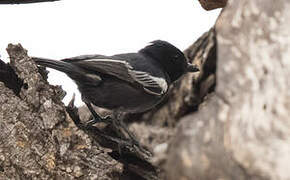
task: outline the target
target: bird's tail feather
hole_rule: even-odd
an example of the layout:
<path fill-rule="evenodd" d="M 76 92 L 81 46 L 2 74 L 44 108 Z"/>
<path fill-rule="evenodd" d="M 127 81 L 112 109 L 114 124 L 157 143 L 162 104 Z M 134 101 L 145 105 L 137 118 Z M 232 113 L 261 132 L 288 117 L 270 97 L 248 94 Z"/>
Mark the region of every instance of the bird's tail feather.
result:
<path fill-rule="evenodd" d="M 51 68 L 65 73 L 66 74 L 77 83 L 80 82 L 82 82 L 82 84 L 87 84 L 92 85 L 90 84 L 96 85 L 101 82 L 101 77 L 95 74 L 91 74 L 84 69 L 81 68 L 73 64 L 59 60 L 54 60 L 42 58 L 34 57 L 31 58 L 37 63 L 37 64 L 42 66 Z"/>
<path fill-rule="evenodd" d="M 39 65 L 46 67 L 47 67 L 63 72 L 67 74 L 76 73 L 80 73 L 83 71 L 80 68 L 72 64 L 66 62 L 54 60 L 43 58 L 35 57 L 31 58 Z"/>

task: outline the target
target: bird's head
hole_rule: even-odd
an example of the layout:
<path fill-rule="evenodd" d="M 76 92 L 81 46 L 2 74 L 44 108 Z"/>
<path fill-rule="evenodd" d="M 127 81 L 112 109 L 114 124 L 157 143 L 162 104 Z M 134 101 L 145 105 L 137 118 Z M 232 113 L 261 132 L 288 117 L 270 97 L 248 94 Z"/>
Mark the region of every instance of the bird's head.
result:
<path fill-rule="evenodd" d="M 188 72 L 196 72 L 200 70 L 197 67 L 193 65 L 188 63 L 182 51 L 181 51 L 177 48 L 171 44 L 165 41 L 157 40 L 152 42 L 150 42 L 152 43 L 141 50 L 140 49 L 140 53 L 142 53 L 150 57 L 159 62 L 164 69 L 168 74 L 171 81 L 173 82 L 180 78 L 182 75 Z"/>

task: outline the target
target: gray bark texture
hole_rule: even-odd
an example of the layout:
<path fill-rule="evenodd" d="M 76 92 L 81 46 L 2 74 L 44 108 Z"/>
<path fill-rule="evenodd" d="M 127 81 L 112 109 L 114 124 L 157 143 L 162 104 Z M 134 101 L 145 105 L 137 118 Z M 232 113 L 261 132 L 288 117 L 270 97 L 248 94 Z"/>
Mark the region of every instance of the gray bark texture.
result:
<path fill-rule="evenodd" d="M 0 179 L 73 179 L 82 177 L 96 179 L 113 179 L 118 176 L 123 169 L 122 165 L 107 155 L 101 147 L 94 146 L 88 137 L 82 132 L 75 127 L 72 121 L 66 120 L 65 109 L 60 97 L 61 88 L 49 85 L 41 76 L 36 65 L 27 55 L 26 51 L 19 45 L 9 45 L 7 49 L 11 59 L 11 64 L 19 78 L 23 80 L 23 85 L 18 95 L 0 82 L 0 148 Z"/>
<path fill-rule="evenodd" d="M 173 139 L 169 147 L 166 169 L 167 178 L 172 180 L 179 179 L 221 179 L 225 180 L 236 179 L 265 179 L 286 180 L 290 179 L 289 163 L 290 159 L 290 95 L 289 91 L 290 85 L 290 58 L 290 14 L 289 10 L 290 2 L 279 0 L 274 3 L 269 0 L 254 0 L 250 1 L 242 0 L 230 0 L 215 25 L 217 40 L 217 64 L 215 92 L 200 106 L 198 111 L 181 119 Z"/>
<path fill-rule="evenodd" d="M 289 163 L 290 161 L 290 93 L 290 63 L 289 59 L 290 55 L 290 13 L 288 9 L 290 6 L 290 1 L 277 0 L 274 4 L 271 0 L 240 1 L 236 0 L 231 0 L 228 6 L 219 19 L 216 26 L 219 51 L 218 56 L 218 64 L 219 68 L 218 72 L 219 86 L 217 86 L 216 91 L 224 100 L 225 104 L 221 107 L 219 116 L 225 116 L 220 120 L 225 120 L 227 126 L 225 133 L 226 140 L 225 147 L 230 151 L 237 162 L 247 169 L 247 172 L 252 175 L 258 174 L 271 179 L 277 179 L 281 180 L 290 179 Z"/>

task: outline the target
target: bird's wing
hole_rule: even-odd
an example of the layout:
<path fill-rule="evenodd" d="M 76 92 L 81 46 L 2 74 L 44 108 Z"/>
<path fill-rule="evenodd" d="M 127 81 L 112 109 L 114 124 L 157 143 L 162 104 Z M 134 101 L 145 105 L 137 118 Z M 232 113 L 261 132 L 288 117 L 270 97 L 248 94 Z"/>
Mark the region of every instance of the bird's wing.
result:
<path fill-rule="evenodd" d="M 143 85 L 145 91 L 151 94 L 157 95 L 161 95 L 168 91 L 168 86 L 166 80 L 163 78 L 155 77 L 145 72 L 133 70 L 134 69 L 129 69 L 128 71 L 131 77 L 138 83 Z"/>
<path fill-rule="evenodd" d="M 90 55 L 83 55 L 67 58 L 61 60 L 65 62 L 71 62 L 69 63 L 73 62 L 85 60 L 94 59 L 105 59 L 108 57 L 106 56 L 97 54 L 94 54 Z"/>
<path fill-rule="evenodd" d="M 143 86 L 144 90 L 148 93 L 159 96 L 164 94 L 168 89 L 168 87 L 167 83 L 165 79 L 153 76 L 146 72 L 136 70 L 126 61 L 121 60 L 105 59 L 84 59 L 86 60 L 82 60 L 73 62 L 71 63 L 76 64 L 81 67 L 89 70 L 94 71 L 101 73 L 110 75 L 118 78 L 125 81 L 133 83 L 137 83 Z"/>

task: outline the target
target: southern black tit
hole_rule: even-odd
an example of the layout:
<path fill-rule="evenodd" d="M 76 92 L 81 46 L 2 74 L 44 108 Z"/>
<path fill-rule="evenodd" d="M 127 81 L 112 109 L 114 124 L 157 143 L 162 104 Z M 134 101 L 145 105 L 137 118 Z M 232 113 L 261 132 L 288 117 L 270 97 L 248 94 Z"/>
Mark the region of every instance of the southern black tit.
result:
<path fill-rule="evenodd" d="M 39 65 L 55 69 L 65 73 L 76 83 L 84 101 L 92 113 L 96 122 L 103 119 L 92 109 L 91 104 L 99 107 L 131 113 L 143 112 L 151 109 L 162 101 L 162 100 L 168 92 L 169 86 L 187 72 L 198 72 L 198 67 L 188 63 L 182 51 L 171 44 L 160 40 L 156 40 L 136 53 L 129 53 L 110 56 L 98 55 L 85 55 L 59 60 L 60 61 L 34 57 L 35 62 Z"/>

